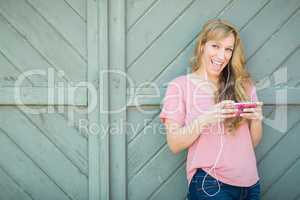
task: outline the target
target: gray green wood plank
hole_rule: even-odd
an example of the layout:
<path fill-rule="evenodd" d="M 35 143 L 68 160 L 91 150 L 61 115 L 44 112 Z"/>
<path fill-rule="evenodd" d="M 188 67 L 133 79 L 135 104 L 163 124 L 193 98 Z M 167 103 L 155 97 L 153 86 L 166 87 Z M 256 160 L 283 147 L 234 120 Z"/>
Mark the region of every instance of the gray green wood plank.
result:
<path fill-rule="evenodd" d="M 288 18 L 300 5 L 299 1 L 295 0 L 282 1 L 280 0 L 272 0 L 257 14 L 241 32 L 241 37 L 245 42 L 247 46 L 246 51 L 247 58 L 252 55 L 263 45 L 265 41 L 273 35 L 275 31 L 279 29 L 285 22 Z"/>
<path fill-rule="evenodd" d="M 88 78 L 89 83 L 95 84 L 99 84 L 98 51 L 98 1 L 87 0 L 87 39 L 88 73 Z M 89 132 L 88 137 L 88 147 L 89 169 L 88 192 L 89 200 L 98 200 L 100 197 L 100 167 L 99 132 Z M 98 103 L 99 91 L 88 91 L 88 114 L 89 127 L 91 127 L 99 124 L 99 108 Z M 97 87 L 99 85 L 94 85 Z"/>
<path fill-rule="evenodd" d="M 200 1 L 196 1 L 195 4 L 185 11 L 185 13 L 174 23 L 168 29 L 143 55 L 127 70 L 128 74 L 134 81 L 138 85 L 145 81 L 149 81 L 160 72 L 162 67 L 164 67 L 179 53 L 182 48 L 190 42 L 191 38 L 195 37 L 199 31 L 200 24 L 214 16 L 224 8 L 228 1 L 210 1 L 204 4 Z M 198 11 L 203 9 L 203 13 Z M 194 25 L 199 23 L 199 26 Z"/>
<path fill-rule="evenodd" d="M 135 174 L 140 171 L 143 166 L 154 156 L 155 156 L 158 151 L 166 144 L 166 140 L 165 135 L 163 131 L 162 126 L 159 122 L 159 117 L 156 117 L 155 120 L 148 125 L 143 129 L 141 133 L 128 144 L 128 180 L 130 181 Z"/>
<path fill-rule="evenodd" d="M 99 119 L 99 123 L 100 127 L 106 128 L 99 131 L 100 137 L 100 191 L 100 199 L 105 200 L 110 200 L 110 163 L 109 140 L 110 142 L 109 129 L 110 124 L 108 111 L 109 109 L 109 74 L 105 73 L 109 68 L 108 64 L 109 62 L 109 54 L 108 56 L 109 48 L 109 38 L 108 40 L 109 32 L 108 14 L 109 0 L 100 0 L 98 4 L 99 20 L 99 49 L 98 53 L 99 63 L 99 70 L 100 74 L 99 79 L 99 102 L 100 106 Z"/>
<path fill-rule="evenodd" d="M 299 189 L 300 179 L 299 173 L 300 169 L 300 165 L 299 156 L 298 159 L 289 167 L 291 168 L 286 169 L 278 181 L 276 181 L 268 191 L 262 196 L 262 200 L 266 200 L 270 199 L 274 200 L 289 199 L 294 199 L 298 197 L 299 198 L 300 193 Z"/>
<path fill-rule="evenodd" d="M 63 0 L 68 3 L 68 6 L 69 4 L 71 8 L 75 10 L 78 15 L 85 20 L 86 20 L 86 3 L 87 5 L 86 1 L 88 0 Z"/>
<path fill-rule="evenodd" d="M 1 87 L 0 90 L 1 94 L 0 99 L 0 105 L 21 105 L 19 106 L 28 105 L 47 105 L 51 106 L 55 105 L 82 106 L 87 106 L 87 88 L 82 87 L 77 89 L 73 92 L 74 86 L 73 88 L 63 87 L 47 88 L 49 87 L 18 87 L 14 85 L 9 87 Z M 50 95 L 51 91 L 54 95 Z M 42 109 L 45 110 L 46 108 Z"/>
<path fill-rule="evenodd" d="M 55 199 L 60 200 L 70 200 L 67 193 L 66 193 L 54 182 L 49 177 L 47 173 L 46 173 L 29 158 L 12 140 L 8 138 L 6 134 L 0 128 L 0 142 L 1 146 L 0 157 L 1 168 L 5 170 L 9 175 L 11 177 L 26 191 L 28 195 L 32 196 L 33 199 L 40 199 L 51 200 Z"/>
<path fill-rule="evenodd" d="M 7 174 L 1 168 L 1 164 L 0 167 L 0 199 L 11 200 L 32 200 L 32 197 L 23 189 Z"/>
<path fill-rule="evenodd" d="M 152 108 L 148 108 L 144 106 L 142 106 L 135 108 L 136 107 L 132 107 L 128 108 L 127 117 L 127 124 L 128 124 L 126 133 L 127 135 L 127 142 L 129 142 L 134 138 L 144 129 L 145 129 L 145 125 L 149 124 L 152 122 L 156 115 L 158 115 L 160 111 L 156 108 L 158 107 Z"/>
<path fill-rule="evenodd" d="M 299 121 L 296 126 L 291 129 L 273 148 L 268 154 L 259 164 L 259 170 L 261 175 L 262 173 L 261 179 L 261 183 L 263 188 L 262 192 L 264 193 L 269 187 L 272 187 L 272 184 L 292 165 L 292 163 L 298 159 L 300 155 L 299 147 L 298 143 L 299 139 L 298 129 L 299 131 Z"/>
<path fill-rule="evenodd" d="M 35 85 L 43 86 L 47 85 L 47 69 L 52 67 L 26 40 L 25 35 L 20 35 L 20 33 L 15 30 L 3 16 L 0 12 L 0 21 L 1 31 L 2 37 L 0 37 L 0 47 L 2 55 L 13 65 L 21 72 L 29 72 L 38 68 L 38 69 L 43 71 L 45 75 L 32 73 L 32 75 L 28 75 L 27 78 Z M 64 81 L 61 77 L 57 77 L 56 81 Z M 18 81 L 19 76 L 13 77 Z M 21 86 L 26 85 L 25 81 L 24 84 L 22 82 Z"/>
<path fill-rule="evenodd" d="M 167 67 L 156 76 L 153 81 L 158 85 L 163 85 L 171 81 L 173 78 L 191 71 L 190 66 L 189 60 L 193 55 L 193 50 L 195 46 L 196 40 L 194 36 L 189 39 L 191 40 L 187 46 L 185 46 L 183 50 L 181 50 L 180 54 L 169 63 Z M 236 27 L 240 28 L 244 27 L 261 8 L 265 4 L 266 0 L 256 1 L 238 0 L 240 1 L 233 1 L 232 4 L 219 15 L 220 18 L 224 18 L 228 20 L 233 23 Z M 199 24 L 199 32 L 202 24 L 196 23 Z M 238 14 L 243 13 L 242 16 Z M 247 49 L 247 42 L 245 46 Z"/>
<path fill-rule="evenodd" d="M 1 87 L 14 86 L 15 82 L 20 74 L 22 72 L 12 64 L 4 54 L 3 55 L 0 49 L 0 64 L 1 70 L 0 81 L 0 85 Z M 26 86 L 30 86 L 31 85 L 30 80 L 26 79 L 23 83 L 22 85 Z"/>
<path fill-rule="evenodd" d="M 53 67 L 59 70 L 64 70 L 66 79 L 73 81 L 84 81 L 86 76 L 86 63 L 67 43 L 39 14 L 35 12 L 33 8 L 23 0 L 13 0 L 9 1 L 1 0 L 0 3 L 0 12 L 14 27 L 17 30 L 22 34 L 34 49 Z"/>
<path fill-rule="evenodd" d="M 29 120 L 34 123 L 36 127 L 43 131 L 51 141 L 53 143 L 67 156 L 78 169 L 79 171 L 87 177 L 88 175 L 88 165 L 87 144 L 87 140 L 79 134 L 77 130 L 73 127 L 69 125 L 67 120 L 63 118 L 63 116 L 57 113 L 41 113 L 37 115 L 28 114 L 24 111 L 23 114 Z M 54 112 L 58 112 L 56 109 Z M 6 112 L 10 112 L 9 110 Z"/>
<path fill-rule="evenodd" d="M 141 1 L 137 0 L 128 0 L 126 1 L 127 7 L 127 12 L 126 16 L 127 22 L 127 30 L 131 27 L 144 15 L 153 7 L 158 0 L 145 0 Z"/>
<path fill-rule="evenodd" d="M 300 107 L 298 106 L 275 106 L 275 107 L 271 109 L 273 110 L 271 114 L 267 117 L 264 118 L 263 135 L 262 141 L 261 142 L 257 147 L 256 151 L 257 157 L 257 161 L 260 162 L 266 157 L 270 150 L 276 146 L 278 141 L 284 137 L 288 132 L 293 127 L 298 124 L 300 119 L 299 115 Z M 286 119 L 286 127 L 284 127 L 284 122 Z"/>
<path fill-rule="evenodd" d="M 266 77 L 271 72 L 279 66 L 285 58 L 299 46 L 300 42 L 298 35 L 297 30 L 300 25 L 300 14 L 299 9 L 273 36 L 261 47 L 253 57 L 251 57 L 248 63 L 249 70 L 256 80 L 260 80 Z M 272 20 L 275 21 L 277 20 Z"/>
<path fill-rule="evenodd" d="M 143 170 L 139 171 L 139 173 L 134 176 L 129 183 L 128 188 L 129 189 L 128 198 L 133 200 L 138 199 L 144 199 L 148 198 L 151 194 L 157 187 L 157 186 L 163 182 L 173 173 L 172 169 L 180 166 L 185 159 L 186 154 L 183 152 L 178 155 L 173 155 L 168 148 L 168 146 L 166 145 L 144 166 Z"/>
<path fill-rule="evenodd" d="M 39 166 L 56 184 L 70 196 L 75 199 L 87 199 L 87 177 L 83 174 L 80 171 L 71 161 L 65 154 L 60 148 L 59 150 L 58 144 L 52 142 L 44 132 L 40 128 L 33 124 L 23 115 L 15 109 L 2 109 L 0 117 L 0 126 L 17 145 L 23 150 L 26 155 L 30 157 L 35 164 Z"/>
<path fill-rule="evenodd" d="M 126 16 L 126 6 L 125 1 L 119 0 L 110 0 L 108 15 L 109 23 L 109 70 L 113 70 L 109 74 L 110 107 L 108 108 L 112 111 L 110 114 L 110 123 L 111 127 L 110 132 L 110 163 L 111 161 L 110 170 L 110 192 L 111 190 L 110 197 L 113 200 L 123 200 L 127 199 L 127 167 L 126 126 L 125 127 L 126 117 L 126 71 L 125 73 L 126 65 L 126 28 L 125 24 Z"/>
<path fill-rule="evenodd" d="M 44 19 L 44 20 L 49 22 L 58 33 L 62 35 L 62 36 L 69 44 L 73 48 L 86 60 L 86 24 L 84 20 L 64 1 L 60 0 L 45 1 L 33 0 L 27 0 L 27 2 L 31 4 Z"/>
<path fill-rule="evenodd" d="M 150 199 L 152 200 L 156 200 L 175 199 L 183 199 L 186 197 L 188 190 L 188 185 L 186 177 L 186 166 L 187 165 L 183 164 L 172 174 L 170 178 L 159 187 L 157 191 L 152 195 Z"/>
<path fill-rule="evenodd" d="M 169 26 L 177 20 L 180 16 L 193 2 L 193 0 L 173 0 L 171 4 L 168 0 L 161 0 L 151 8 L 151 10 L 144 15 L 143 18 L 138 21 L 127 33 L 127 62 L 129 65 L 142 54 L 145 50 L 151 46 L 156 39 L 162 35 L 167 28 Z M 164 16 L 162 18 L 161 13 L 164 13 Z M 168 12 L 164 11 L 168 10 Z"/>

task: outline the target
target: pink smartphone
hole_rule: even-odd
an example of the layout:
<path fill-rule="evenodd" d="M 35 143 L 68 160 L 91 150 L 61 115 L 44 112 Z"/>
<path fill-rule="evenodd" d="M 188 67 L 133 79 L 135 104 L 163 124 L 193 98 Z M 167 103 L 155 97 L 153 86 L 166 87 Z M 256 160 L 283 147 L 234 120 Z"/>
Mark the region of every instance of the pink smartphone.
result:
<path fill-rule="evenodd" d="M 234 107 L 238 109 L 237 114 L 238 117 L 243 111 L 243 109 L 248 108 L 256 108 L 257 106 L 257 104 L 252 102 L 241 102 L 237 103 L 234 103 Z"/>

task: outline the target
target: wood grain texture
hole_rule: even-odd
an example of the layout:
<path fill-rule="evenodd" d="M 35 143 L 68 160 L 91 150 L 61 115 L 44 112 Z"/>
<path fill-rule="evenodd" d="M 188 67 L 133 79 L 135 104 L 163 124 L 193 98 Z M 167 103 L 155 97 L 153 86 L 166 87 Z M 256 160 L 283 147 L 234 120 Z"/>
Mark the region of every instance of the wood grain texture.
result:
<path fill-rule="evenodd" d="M 63 152 L 70 149 L 62 147 L 60 142 L 59 144 L 57 139 L 53 141 L 53 137 L 51 138 L 45 133 L 43 129 L 34 124 L 25 116 L 16 109 L 2 109 L 0 117 L 1 117 L 0 127 L 14 143 L 26 153 L 26 156 L 29 156 L 33 163 L 39 167 L 54 183 L 68 195 L 75 199 L 87 199 L 87 178 Z M 71 155 L 68 152 L 67 155 Z"/>
<path fill-rule="evenodd" d="M 0 50 L 0 64 L 1 68 L 0 83 L 0 87 L 10 87 L 14 86 L 16 80 L 19 75 L 20 75 L 21 71 L 12 63 L 11 62 Z M 24 86 L 28 86 L 32 85 L 30 81 L 31 80 L 26 79 L 22 84 Z"/>
<path fill-rule="evenodd" d="M 86 63 L 68 43 L 50 26 L 48 22 L 43 19 L 25 0 L 17 1 L 10 1 L 0 0 L 0 12 L 21 35 L 23 35 L 26 40 L 50 66 L 58 70 L 64 70 L 66 80 L 73 81 L 84 81 L 86 78 Z"/>
<path fill-rule="evenodd" d="M 64 0 L 79 16 L 86 21 L 86 5 L 87 0 Z"/>
<path fill-rule="evenodd" d="M 299 2 L 293 0 L 286 2 L 275 0 L 268 0 L 252 1 L 239 0 L 235 1 L 224 1 L 215 6 L 213 2 L 204 2 L 196 1 L 169 26 L 165 29 L 160 29 L 157 37 L 144 48 L 136 51 L 139 55 L 131 63 L 132 57 L 128 60 L 128 75 L 135 85 L 128 85 L 127 99 L 132 100 L 129 104 L 130 108 L 128 116 L 129 121 L 140 125 L 145 119 L 150 121 L 134 131 L 128 130 L 129 139 L 128 144 L 128 171 L 129 189 L 128 194 L 130 199 L 166 199 L 171 198 L 185 199 L 186 195 L 185 181 L 179 182 L 185 178 L 184 169 L 171 166 L 168 170 L 175 170 L 172 175 L 161 178 L 163 176 L 156 176 L 158 165 L 168 165 L 170 157 L 155 166 L 153 161 L 164 156 L 163 150 L 167 150 L 167 146 L 163 146 L 165 141 L 164 137 L 145 134 L 147 128 L 155 126 L 160 121 L 152 115 L 134 110 L 136 106 L 159 108 L 167 85 L 172 79 L 190 72 L 189 61 L 192 55 L 197 35 L 201 26 L 207 19 L 215 17 L 228 19 L 239 28 L 245 45 L 248 61 L 247 66 L 257 83 L 257 90 L 260 100 L 265 103 L 264 112 L 265 116 L 264 127 L 264 136 L 262 142 L 256 150 L 260 173 L 265 174 L 266 178 L 263 182 L 263 190 L 273 191 L 273 183 L 281 180 L 276 180 L 272 170 L 267 170 L 272 165 L 276 165 L 275 155 L 280 151 L 275 150 L 284 139 L 288 136 L 299 121 L 298 112 L 298 105 L 300 101 L 298 88 L 299 84 L 297 70 L 299 43 L 297 38 L 299 15 Z M 152 15 L 162 2 L 155 2 L 134 24 L 129 27 L 128 36 L 141 26 L 146 27 L 134 34 L 140 34 L 142 39 L 147 40 L 146 33 L 150 33 L 149 37 L 156 34 L 156 30 L 146 31 L 150 27 L 160 27 L 156 24 L 147 27 L 146 21 L 157 17 Z M 277 172 L 281 173 L 283 169 L 291 168 L 297 159 L 298 151 L 294 150 L 294 155 L 287 161 L 282 163 Z M 148 81 L 158 87 L 159 92 L 149 84 L 137 89 L 138 85 Z M 134 39 L 128 39 L 128 44 L 138 48 Z M 174 187 L 181 187 L 173 197 Z M 160 177 L 161 182 L 155 182 L 155 177 Z M 297 191 L 294 195 L 288 195 L 292 198 L 297 198 Z M 206 5 L 210 6 L 207 12 L 204 11 Z M 197 5 L 201 11 L 196 13 Z M 181 34 L 181 30 L 185 30 L 185 34 Z M 276 159 L 283 159 L 286 155 Z M 178 175 L 180 170 L 182 174 Z"/>
<path fill-rule="evenodd" d="M 180 166 L 183 162 L 186 155 L 184 151 L 179 155 L 173 155 L 170 151 L 167 146 L 164 146 L 145 166 L 143 170 L 139 171 L 130 181 L 128 186 L 128 190 L 129 199 L 146 199 L 151 195 L 153 191 L 157 189 L 161 183 L 165 181 L 170 175 L 174 173 L 173 170 Z"/>
<path fill-rule="evenodd" d="M 191 0 L 173 0 L 171 4 L 168 0 L 160 0 L 156 5 L 152 7 L 150 11 L 143 16 L 143 18 L 138 21 L 127 33 L 127 63 L 130 65 L 145 51 L 154 43 L 156 39 L 162 35 L 167 30 L 170 25 L 176 21 L 176 19 L 180 17 L 182 13 L 185 13 L 185 10 L 189 8 L 189 6 L 194 2 Z M 161 16 L 161 13 L 164 13 L 164 17 Z M 164 11 L 168 10 L 168 12 Z"/>
<path fill-rule="evenodd" d="M 183 199 L 185 198 L 188 191 L 186 175 L 186 165 L 181 165 L 164 183 L 160 185 L 160 187 L 151 195 L 150 200 L 155 199 L 159 200 L 168 199 Z"/>
<path fill-rule="evenodd" d="M 108 14 L 109 10 L 108 8 L 109 4 L 109 0 L 100 0 L 98 4 L 99 20 L 99 49 L 98 53 L 99 63 L 99 70 L 100 74 L 99 81 L 99 102 L 100 106 L 99 117 L 99 125 L 106 128 L 99 131 L 100 133 L 100 195 L 100 199 L 106 200 L 110 199 L 110 164 L 110 136 L 109 132 L 110 122 L 108 110 L 109 110 L 109 74 L 104 72 L 106 72 L 109 70 L 109 38 L 108 40 L 109 32 L 109 23 Z"/>
<path fill-rule="evenodd" d="M 87 199 L 93 195 L 98 195 L 95 191 L 89 195 L 89 178 L 88 141 L 79 130 L 77 120 L 81 117 L 71 109 L 80 107 L 84 111 L 88 105 L 87 88 L 80 88 L 74 92 L 75 96 L 70 95 L 71 90 L 65 82 L 76 85 L 78 81 L 87 81 L 86 44 L 85 0 L 54 1 L 50 5 L 47 1 L 23 0 L 21 1 L 0 1 L 0 24 L 1 28 L 0 53 L 1 78 L 0 119 L 1 150 L 0 171 L 1 180 L 0 184 L 1 192 L 0 199 Z M 31 74 L 20 84 L 23 103 L 31 108 L 39 113 L 35 115 L 27 112 L 24 106 L 17 107 L 16 97 L 14 85 L 22 74 L 34 72 L 37 74 Z M 53 101 L 48 99 L 49 90 L 53 89 L 47 81 L 49 69 L 62 73 L 66 76 L 56 76 L 53 84 L 60 87 L 55 88 Z M 97 14 L 95 14 L 96 22 L 92 28 L 97 30 Z M 80 4 L 83 5 L 84 12 L 80 11 Z M 95 60 L 99 59 L 97 50 L 95 55 Z M 93 77 L 99 75 L 93 71 Z M 95 166 L 97 172 L 100 166 Z M 46 112 L 36 111 L 42 109 Z M 98 190 L 98 185 L 93 185 Z M 97 64 L 91 64 L 97 68 Z M 88 121 L 85 115 L 84 120 Z"/>
<path fill-rule="evenodd" d="M 147 81 L 151 81 L 160 71 L 163 68 L 179 53 L 181 49 L 189 43 L 190 39 L 195 37 L 199 31 L 199 27 L 195 26 L 195 24 L 200 24 L 221 12 L 224 7 L 229 1 L 209 1 L 204 4 L 200 1 L 195 1 L 177 21 L 172 24 L 161 37 L 157 39 L 155 43 L 135 62 L 128 68 L 128 75 L 132 78 L 136 85 L 140 84 Z M 199 10 L 204 11 L 200 13 Z M 160 49 L 164 49 L 163 51 Z"/>
<path fill-rule="evenodd" d="M 257 14 L 260 10 L 267 2 L 266 0 L 256 1 L 239 0 L 232 2 L 220 13 L 215 17 L 223 18 L 229 20 L 239 28 L 241 29 L 245 27 Z M 170 61 L 166 67 L 162 68 L 160 73 L 151 80 L 156 84 L 160 86 L 170 82 L 173 78 L 191 71 L 190 66 L 189 60 L 193 55 L 193 50 L 195 47 L 196 37 L 191 37 L 189 43 L 181 50 L 179 54 Z M 201 21 L 201 23 L 196 23 L 198 27 L 199 32 L 204 22 Z M 247 49 L 247 43 L 246 46 Z"/>
<path fill-rule="evenodd" d="M 159 120 L 160 107 L 168 83 L 173 79 L 191 71 L 189 61 L 193 53 L 197 36 L 204 22 L 212 18 L 224 18 L 235 24 L 240 31 L 246 51 L 248 69 L 256 81 L 259 99 L 264 102 L 264 133 L 262 141 L 255 150 L 262 187 L 262 199 L 299 199 L 299 134 L 300 91 L 299 70 L 300 42 L 299 38 L 300 2 L 296 0 L 258 0 L 254 1 L 242 0 L 174 0 L 126 0 L 56 0 L 52 1 L 40 0 L 0 0 L 0 25 L 1 29 L 0 46 L 0 141 L 0 199 L 66 199 L 70 200 L 93 199 L 134 199 L 186 199 L 187 187 L 185 167 L 186 151 L 178 155 L 173 155 L 166 144 L 165 131 Z M 65 73 L 65 77 L 58 76 L 55 81 L 63 94 L 68 87 L 67 82 L 89 81 L 97 90 L 97 106 L 91 113 L 77 113 L 76 108 L 87 112 L 91 105 L 92 99 L 91 94 L 85 86 L 75 93 L 74 102 L 68 102 L 66 98 L 57 98 L 53 101 L 48 101 L 47 96 L 49 87 L 46 74 L 38 74 L 30 76 L 21 84 L 24 103 L 34 109 L 48 109 L 54 113 L 39 112 L 35 116 L 16 106 L 13 86 L 22 73 L 37 69 L 46 73 L 50 67 L 56 74 L 60 69 Z M 93 136 L 87 128 L 98 125 L 102 128 Z M 147 81 L 156 84 L 158 91 L 148 83 L 139 88 L 139 86 Z M 103 112 L 110 109 L 117 112 L 108 114 Z M 114 70 L 111 74 L 106 71 Z"/>
<path fill-rule="evenodd" d="M 32 200 L 32 197 L 22 188 L 2 169 L 0 169 L 0 191 L 1 189 L 0 195 L 0 199 L 11 200 L 17 200 L 21 199 L 28 200 Z"/>
<path fill-rule="evenodd" d="M 276 200 L 283 199 L 295 199 L 300 196 L 299 187 L 300 179 L 299 174 L 300 166 L 299 161 L 299 157 L 295 162 L 291 164 L 290 168 L 285 171 L 282 175 L 280 179 L 275 182 L 270 190 L 265 193 L 262 197 L 263 200 L 272 199 Z"/>
<path fill-rule="evenodd" d="M 293 12 L 299 8 L 299 1 L 295 0 L 290 0 L 285 2 L 278 0 L 273 0 L 263 7 L 263 8 L 249 23 L 241 32 L 241 36 L 247 47 L 246 52 L 247 58 L 252 57 L 254 53 L 263 46 L 266 41 L 270 39 L 272 35 L 278 31 L 286 22 Z M 276 20 L 272 19 L 276 18 Z M 257 53 L 260 54 L 262 53 Z"/>
<path fill-rule="evenodd" d="M 50 24 L 57 32 L 60 36 L 64 38 L 67 43 L 76 51 L 77 51 L 82 58 L 86 61 L 86 55 L 87 51 L 86 46 L 86 24 L 84 20 L 64 1 L 60 0 L 47 1 L 31 0 L 27 0 L 27 3 L 31 5 L 39 14 L 42 18 Z"/>
<path fill-rule="evenodd" d="M 0 38 L 0 47 L 2 56 L 5 57 L 6 61 L 10 63 L 10 65 L 2 66 L 0 67 L 6 68 L 12 66 L 21 73 L 12 77 L 13 80 L 12 83 L 19 79 L 19 75 L 23 72 L 35 72 L 33 70 L 38 70 L 36 69 L 43 71 L 45 75 L 48 69 L 53 66 L 45 60 L 31 45 L 31 44 L 26 41 L 25 35 L 20 34 L 7 20 L 1 13 L 0 15 L 0 19 L 1 33 L 3 37 Z M 34 73 L 27 76 L 27 80 L 20 86 L 26 85 L 26 81 L 30 81 L 34 85 L 44 86 L 47 85 L 47 76 L 40 73 Z M 64 79 L 58 76 L 56 79 L 56 82 L 67 82 Z"/>
<path fill-rule="evenodd" d="M 81 106 L 87 106 L 87 88 L 83 87 L 74 88 L 60 87 L 53 88 L 43 87 L 1 87 L 0 90 L 1 95 L 0 98 L 0 105 L 47 105 L 51 106 L 56 105 Z M 53 91 L 53 96 L 48 94 Z"/>
<path fill-rule="evenodd" d="M 142 18 L 157 2 L 158 4 L 158 0 L 145 0 L 141 1 L 137 0 L 128 0 L 126 1 L 127 11 L 126 19 L 127 21 L 127 30 L 128 30 Z"/>
<path fill-rule="evenodd" d="M 11 177 L 19 184 L 22 189 L 34 199 L 44 199 L 49 200 L 54 199 L 65 200 L 69 200 L 68 196 L 53 180 L 49 179 L 48 174 L 46 173 L 29 158 L 9 137 L 0 129 L 1 154 L 0 159 L 1 166 L 9 175 Z"/>
<path fill-rule="evenodd" d="M 127 200 L 127 161 L 126 122 L 127 121 L 126 114 L 127 110 L 126 103 L 126 89 L 127 85 L 126 74 L 126 27 L 125 23 L 126 17 L 126 6 L 125 1 L 119 0 L 111 0 L 108 7 L 109 31 L 109 71 L 110 69 L 109 78 L 109 96 L 110 102 L 109 106 L 110 114 L 110 132 L 109 130 L 110 138 L 110 160 L 111 164 L 110 167 L 110 199 L 115 200 Z"/>
<path fill-rule="evenodd" d="M 133 175 L 137 173 L 142 170 L 141 168 L 154 156 L 155 156 L 166 143 L 165 137 L 165 133 L 162 128 L 162 126 L 159 122 L 159 117 L 157 116 L 154 120 L 141 131 L 128 145 L 128 178 L 129 182 L 132 179 Z"/>
<path fill-rule="evenodd" d="M 127 142 L 129 143 L 140 133 L 144 130 L 147 125 L 150 125 L 157 116 L 159 113 L 159 109 L 158 111 L 157 107 L 149 107 L 142 106 L 138 107 L 130 107 L 128 108 L 127 117 L 127 122 L 128 124 L 126 133 L 127 135 Z"/>
<path fill-rule="evenodd" d="M 248 62 L 249 70 L 253 76 L 257 81 L 262 79 L 277 68 L 281 66 L 280 65 L 291 52 L 295 51 L 298 46 L 299 46 L 300 42 L 298 35 L 297 30 L 300 25 L 300 12 L 298 8 L 297 12 L 292 14 L 291 18 L 289 18 L 287 22 L 266 42 Z M 298 0 L 298 4 L 300 4 Z"/>
<path fill-rule="evenodd" d="M 99 83 L 98 50 L 99 45 L 98 44 L 98 7 L 98 2 L 91 0 L 87 0 L 87 39 L 88 73 L 88 81 L 94 85 L 94 86 L 98 87 L 97 83 Z M 89 200 L 98 200 L 100 197 L 100 167 L 99 132 L 88 131 L 88 155 L 89 167 L 88 194 Z M 89 123 L 88 127 L 99 124 L 99 110 L 98 103 L 99 91 L 96 91 L 96 94 L 89 90 L 88 95 L 88 123 Z M 92 102 L 96 102 L 95 108 L 94 106 Z"/>
<path fill-rule="evenodd" d="M 262 191 L 264 195 L 276 197 L 276 199 L 284 196 L 288 199 L 292 199 L 296 197 L 299 193 L 298 189 L 296 189 L 296 185 L 299 184 L 299 179 L 297 175 L 291 175 L 299 169 L 299 161 L 300 154 L 298 146 L 299 136 L 298 132 L 299 128 L 299 120 L 290 131 L 280 139 L 264 159 L 260 163 L 259 167 L 260 171 L 263 175 L 261 180 L 263 189 Z M 278 186 L 285 188 L 279 193 Z M 281 183 L 287 183 L 285 186 Z M 277 160 L 280 159 L 280 162 Z"/>

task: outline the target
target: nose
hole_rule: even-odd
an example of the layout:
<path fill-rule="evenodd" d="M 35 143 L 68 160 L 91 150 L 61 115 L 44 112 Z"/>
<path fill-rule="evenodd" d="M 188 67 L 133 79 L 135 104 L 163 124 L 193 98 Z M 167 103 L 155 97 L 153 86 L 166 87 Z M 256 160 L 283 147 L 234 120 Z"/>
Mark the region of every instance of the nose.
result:
<path fill-rule="evenodd" d="M 222 59 L 222 61 L 225 57 L 225 49 L 221 48 L 220 48 L 217 55 L 219 59 Z"/>

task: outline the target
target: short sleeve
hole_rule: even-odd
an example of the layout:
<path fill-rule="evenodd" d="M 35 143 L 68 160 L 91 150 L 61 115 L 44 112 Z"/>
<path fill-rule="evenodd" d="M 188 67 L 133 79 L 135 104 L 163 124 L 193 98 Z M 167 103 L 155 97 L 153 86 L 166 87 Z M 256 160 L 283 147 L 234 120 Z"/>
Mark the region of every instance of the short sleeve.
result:
<path fill-rule="evenodd" d="M 247 90 L 249 96 L 249 100 L 252 102 L 257 102 L 258 100 L 256 88 L 254 84 L 250 84 L 252 85 L 248 88 L 248 92 Z"/>
<path fill-rule="evenodd" d="M 184 125 L 185 116 L 186 114 L 184 96 L 183 84 L 179 80 L 181 79 L 174 80 L 169 83 L 164 97 L 163 104 L 160 115 L 160 119 L 163 124 L 164 124 L 166 119 L 170 119 L 173 120 L 182 126 Z"/>
<path fill-rule="evenodd" d="M 256 88 L 254 85 L 252 88 L 251 96 L 250 94 L 251 101 L 255 101 L 254 102 L 258 101 L 257 92 L 256 93 Z"/>

